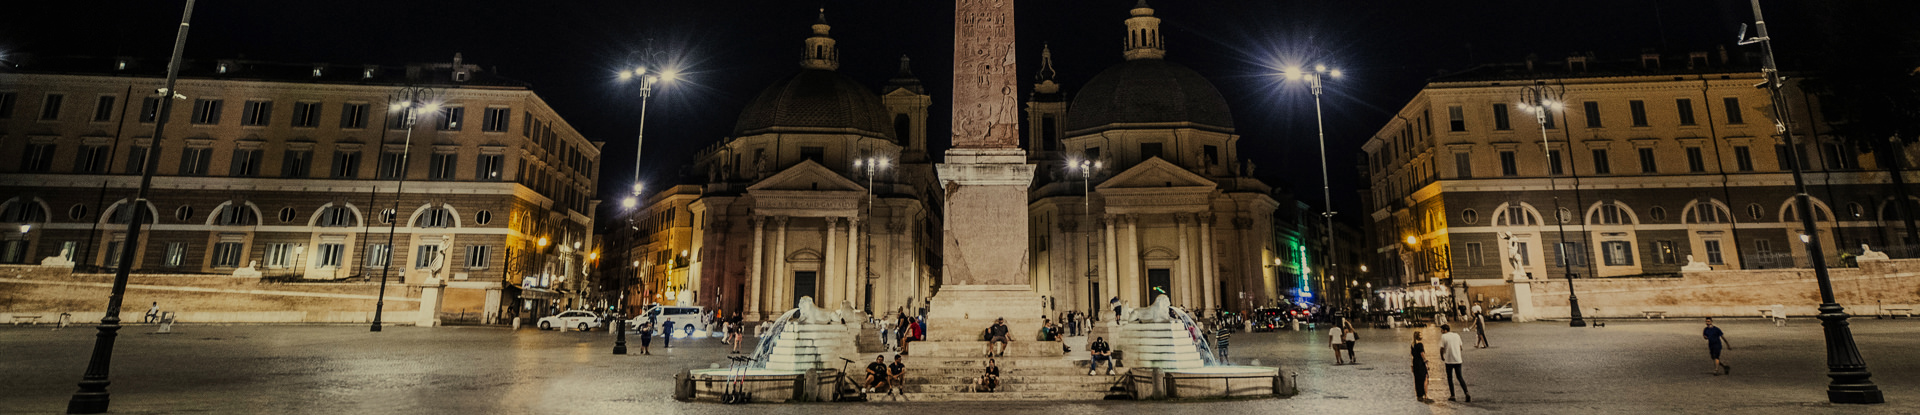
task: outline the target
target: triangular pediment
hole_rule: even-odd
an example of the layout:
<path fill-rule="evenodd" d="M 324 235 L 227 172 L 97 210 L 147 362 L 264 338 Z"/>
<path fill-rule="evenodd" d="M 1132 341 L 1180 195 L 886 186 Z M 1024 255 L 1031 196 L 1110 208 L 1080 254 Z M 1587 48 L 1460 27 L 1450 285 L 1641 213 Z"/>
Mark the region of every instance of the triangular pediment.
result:
<path fill-rule="evenodd" d="M 1104 181 L 1096 187 L 1101 190 L 1111 190 L 1153 188 L 1164 189 L 1168 188 L 1201 189 L 1211 189 L 1218 187 L 1216 183 L 1160 158 L 1154 157 L 1140 163 Z"/>
<path fill-rule="evenodd" d="M 770 191 L 813 191 L 836 192 L 866 192 L 865 188 L 812 160 L 808 159 L 748 187 L 750 193 Z"/>

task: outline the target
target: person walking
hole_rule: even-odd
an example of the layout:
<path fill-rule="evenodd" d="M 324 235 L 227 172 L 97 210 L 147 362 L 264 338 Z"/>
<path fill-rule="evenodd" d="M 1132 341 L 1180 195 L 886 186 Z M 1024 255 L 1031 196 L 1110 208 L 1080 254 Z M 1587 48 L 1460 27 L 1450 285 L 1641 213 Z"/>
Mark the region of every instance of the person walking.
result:
<path fill-rule="evenodd" d="M 160 320 L 160 311 L 157 302 L 153 302 L 151 307 L 146 313 L 144 317 L 144 323 L 153 323 Z"/>
<path fill-rule="evenodd" d="M 1217 356 L 1220 361 L 1225 362 L 1229 360 L 1229 348 L 1231 335 L 1231 331 L 1226 324 L 1216 330 L 1216 344 L 1215 348 L 1217 352 Z"/>
<path fill-rule="evenodd" d="M 1116 322 L 1117 322 L 1123 317 L 1121 316 L 1123 307 L 1121 301 L 1119 297 L 1115 296 L 1110 299 L 1110 304 L 1112 309 L 1113 309 Z"/>
<path fill-rule="evenodd" d="M 1336 359 L 1336 365 L 1345 365 L 1345 357 L 1341 355 L 1341 351 L 1345 343 L 1345 339 L 1343 331 L 1340 326 L 1334 325 L 1329 327 L 1328 335 L 1330 340 L 1330 346 Z"/>
<path fill-rule="evenodd" d="M 1358 338 L 1357 333 L 1350 321 L 1344 321 L 1344 347 L 1346 350 L 1350 364 L 1358 364 L 1357 358 L 1354 351 L 1354 348 Z"/>
<path fill-rule="evenodd" d="M 1475 306 L 1476 311 L 1472 318 L 1475 332 L 1477 337 L 1476 348 L 1486 348 L 1490 347 L 1486 334 L 1485 315 L 1478 312 L 1479 306 Z"/>
<path fill-rule="evenodd" d="M 1415 383 L 1416 399 L 1426 404 L 1433 401 L 1427 397 L 1429 374 L 1429 364 L 1425 354 L 1426 350 L 1422 340 L 1422 333 L 1417 331 L 1413 333 L 1413 340 L 1410 348 L 1411 352 L 1411 368 Z"/>
<path fill-rule="evenodd" d="M 1723 345 L 1727 349 L 1731 349 L 1730 343 L 1726 341 L 1723 331 L 1714 325 L 1712 317 L 1705 318 L 1705 328 L 1703 331 L 1703 336 L 1708 342 L 1708 347 L 1710 356 L 1714 361 L 1715 368 L 1714 375 L 1730 374 L 1730 366 L 1723 363 L 1721 353 Z"/>
<path fill-rule="evenodd" d="M 645 355 L 650 355 L 649 348 L 654 330 L 654 325 L 650 322 L 642 322 L 639 328 L 640 354 Z"/>
<path fill-rule="evenodd" d="M 1451 331 L 1450 325 L 1441 325 L 1441 355 L 1445 368 L 1449 390 L 1449 401 L 1454 401 L 1456 396 L 1463 396 L 1465 402 L 1471 402 L 1471 396 L 1462 372 L 1462 350 L 1463 342 L 1459 335 Z M 1459 379 L 1460 389 L 1460 394 L 1455 396 L 1453 389 L 1455 379 Z"/>

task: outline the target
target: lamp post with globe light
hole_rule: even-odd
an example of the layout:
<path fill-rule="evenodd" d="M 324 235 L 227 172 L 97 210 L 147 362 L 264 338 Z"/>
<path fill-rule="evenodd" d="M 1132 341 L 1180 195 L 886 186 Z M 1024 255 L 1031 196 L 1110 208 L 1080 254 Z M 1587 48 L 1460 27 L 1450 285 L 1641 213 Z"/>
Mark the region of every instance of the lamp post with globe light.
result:
<path fill-rule="evenodd" d="M 393 207 L 389 214 L 389 229 L 385 252 L 379 254 L 383 256 L 381 276 L 378 294 L 376 298 L 376 309 L 370 329 L 373 333 L 382 331 L 384 296 L 389 275 L 397 225 L 401 220 L 398 216 L 402 192 L 408 169 L 411 147 L 411 138 L 420 112 L 433 113 L 440 111 L 441 104 L 429 99 L 434 90 L 424 87 L 405 87 L 398 91 L 389 107 L 389 112 L 396 114 L 406 126 L 402 150 L 393 166 L 394 171 L 387 173 L 395 176 L 395 186 Z"/>
<path fill-rule="evenodd" d="M 1322 214 L 1325 221 L 1324 235 L 1326 239 L 1325 252 L 1327 260 L 1322 267 L 1327 279 L 1335 280 L 1330 284 L 1338 288 L 1337 269 L 1334 265 L 1337 261 L 1335 250 L 1333 217 L 1336 213 L 1332 207 L 1330 177 L 1326 159 L 1326 140 L 1322 106 L 1323 84 L 1325 78 L 1339 79 L 1344 75 L 1339 68 L 1330 68 L 1323 64 L 1313 66 L 1310 70 L 1298 67 L 1288 68 L 1283 73 L 1286 79 L 1292 81 L 1303 81 L 1307 83 L 1314 98 L 1320 160 L 1322 173 L 1324 210 Z M 1336 306 L 1343 310 L 1348 308 L 1346 299 L 1341 298 L 1328 301 L 1342 301 Z M 1330 292 L 1322 289 L 1323 295 Z"/>
<path fill-rule="evenodd" d="M 1523 89 L 1524 97 L 1518 108 L 1534 115 L 1541 131 L 1543 154 L 1549 165 L 1547 169 L 1550 196 L 1552 197 L 1560 241 L 1558 251 L 1565 270 L 1565 277 L 1568 282 L 1570 315 L 1569 321 L 1570 327 L 1586 327 L 1575 292 L 1573 279 L 1576 274 L 1572 270 L 1579 255 L 1566 241 L 1565 224 L 1571 219 L 1561 217 L 1561 211 L 1555 173 L 1560 167 L 1562 162 L 1550 146 L 1547 130 L 1548 121 L 1554 111 L 1559 111 L 1565 107 L 1562 101 L 1550 98 L 1548 89 L 1543 86 L 1531 86 Z"/>
<path fill-rule="evenodd" d="M 889 167 L 891 162 L 886 157 L 873 156 L 854 161 L 854 167 L 863 171 L 867 179 L 867 201 L 864 215 L 862 234 L 867 240 L 871 241 L 872 216 L 874 193 L 874 180 L 878 172 Z M 871 260 L 874 248 L 866 245 L 862 260 L 862 287 L 870 291 L 871 287 L 863 287 L 868 283 L 867 279 L 874 278 L 871 269 Z M 863 300 L 863 307 L 868 310 L 872 309 L 871 300 Z M 872 295 L 869 291 L 865 297 L 870 299 Z M 859 241 L 849 241 L 851 246 Z"/>
<path fill-rule="evenodd" d="M 1088 229 L 1086 233 L 1087 259 L 1087 276 L 1088 300 L 1086 304 L 1088 308 L 1088 316 L 1094 318 L 1099 317 L 1098 302 L 1100 297 L 1098 282 L 1097 257 L 1094 253 L 1094 240 L 1095 236 L 1090 207 L 1090 185 L 1091 175 L 1103 167 L 1103 163 L 1097 160 L 1075 159 L 1068 159 L 1067 166 L 1069 170 L 1081 174 L 1083 181 L 1083 222 Z"/>
<path fill-rule="evenodd" d="M 618 78 L 622 81 L 639 81 L 641 105 L 638 134 L 636 140 L 634 168 L 634 174 L 631 193 L 622 202 L 622 207 L 630 209 L 636 207 L 639 202 L 639 196 L 643 189 L 640 175 L 647 107 L 656 84 L 665 83 L 670 83 L 678 79 L 679 74 L 677 70 L 656 68 L 643 66 L 630 70 L 623 70 L 618 73 Z"/>

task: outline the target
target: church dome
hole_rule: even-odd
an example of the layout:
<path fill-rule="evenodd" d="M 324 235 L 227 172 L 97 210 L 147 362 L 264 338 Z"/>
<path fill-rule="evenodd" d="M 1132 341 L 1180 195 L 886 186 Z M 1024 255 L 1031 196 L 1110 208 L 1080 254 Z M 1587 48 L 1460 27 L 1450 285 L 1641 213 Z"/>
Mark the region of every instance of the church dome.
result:
<path fill-rule="evenodd" d="M 1204 77 L 1186 66 L 1160 59 L 1134 59 L 1109 68 L 1089 81 L 1071 101 L 1064 128 L 1072 135 L 1126 127 L 1118 124 L 1145 124 L 1190 123 L 1192 127 L 1227 132 L 1234 131 L 1234 121 L 1229 107 L 1220 92 Z"/>
<path fill-rule="evenodd" d="M 733 134 L 742 136 L 773 132 L 847 133 L 893 139 L 889 113 L 878 96 L 853 80 L 832 70 L 806 69 L 793 76 L 770 85 L 748 104 L 738 120 Z"/>

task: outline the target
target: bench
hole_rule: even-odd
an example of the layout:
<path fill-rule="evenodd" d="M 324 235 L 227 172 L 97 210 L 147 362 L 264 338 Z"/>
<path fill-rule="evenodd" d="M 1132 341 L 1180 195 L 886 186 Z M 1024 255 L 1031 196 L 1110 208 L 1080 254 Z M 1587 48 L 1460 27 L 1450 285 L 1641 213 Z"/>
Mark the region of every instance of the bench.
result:
<path fill-rule="evenodd" d="M 1903 314 L 1907 317 L 1912 318 L 1912 308 L 1908 307 L 1889 307 L 1883 309 L 1887 312 L 1890 319 L 1895 319 L 1897 314 Z"/>
<path fill-rule="evenodd" d="M 24 322 L 30 325 L 37 325 L 38 321 L 41 317 L 40 315 L 12 315 L 11 320 L 13 325 L 18 325 Z"/>
<path fill-rule="evenodd" d="M 1650 310 L 1644 310 L 1641 312 L 1646 319 L 1650 319 L 1657 316 L 1665 320 L 1667 312 L 1666 311 Z"/>

